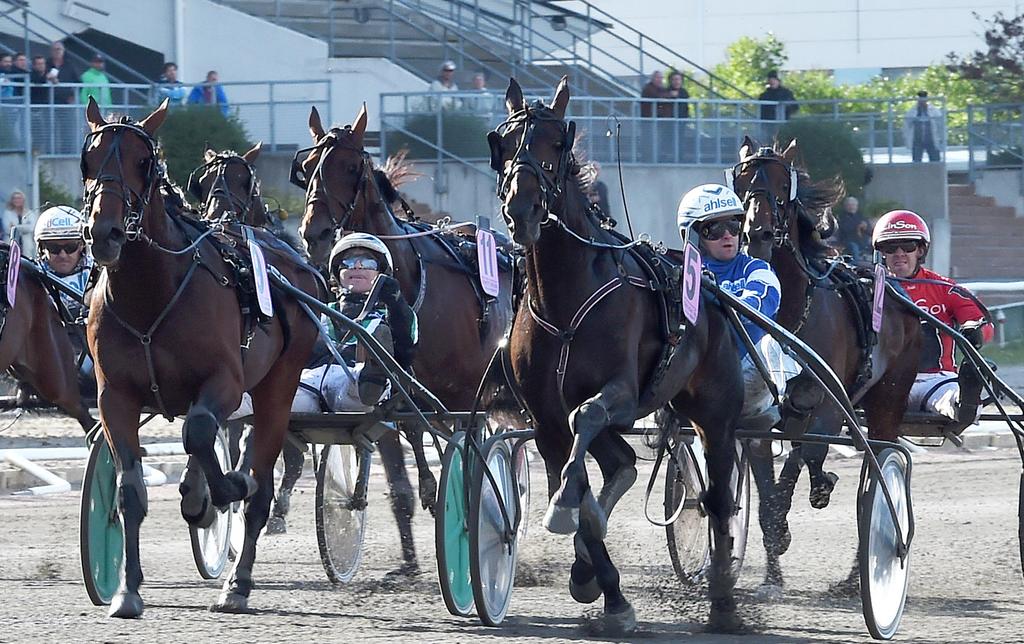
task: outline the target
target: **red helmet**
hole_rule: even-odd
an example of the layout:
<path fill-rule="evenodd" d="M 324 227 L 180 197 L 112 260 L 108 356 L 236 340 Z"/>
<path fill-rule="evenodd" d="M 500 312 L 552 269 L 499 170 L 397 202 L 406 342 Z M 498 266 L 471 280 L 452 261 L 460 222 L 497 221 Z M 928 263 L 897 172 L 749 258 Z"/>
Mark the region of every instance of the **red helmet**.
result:
<path fill-rule="evenodd" d="M 930 244 L 930 233 L 926 223 L 920 216 L 910 210 L 895 210 L 884 214 L 877 222 L 872 233 L 872 245 L 877 248 L 878 244 L 890 241 L 913 240 L 923 242 L 926 247 Z"/>

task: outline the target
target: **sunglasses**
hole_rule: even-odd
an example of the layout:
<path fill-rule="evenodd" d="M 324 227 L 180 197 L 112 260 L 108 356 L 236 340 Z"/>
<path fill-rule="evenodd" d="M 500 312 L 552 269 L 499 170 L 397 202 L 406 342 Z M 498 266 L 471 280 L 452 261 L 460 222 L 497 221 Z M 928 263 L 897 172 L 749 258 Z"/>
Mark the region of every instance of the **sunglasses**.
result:
<path fill-rule="evenodd" d="M 724 237 L 727 232 L 733 237 L 737 237 L 742 227 L 741 222 L 734 220 L 727 220 L 708 224 L 703 227 L 700 232 L 702 237 L 709 241 L 717 241 Z"/>
<path fill-rule="evenodd" d="M 893 254 L 900 250 L 906 253 L 912 253 L 919 248 L 919 242 L 913 241 L 907 242 L 895 242 L 883 244 L 879 244 L 877 248 L 882 254 Z"/>
<path fill-rule="evenodd" d="M 356 269 L 379 270 L 379 265 L 376 259 L 369 257 L 350 257 L 348 258 L 342 258 L 340 261 L 342 269 Z"/>
<path fill-rule="evenodd" d="M 62 252 L 68 255 L 71 255 L 82 249 L 82 244 L 77 242 L 72 243 L 58 244 L 51 243 L 41 244 L 41 249 L 53 255 L 57 255 Z"/>

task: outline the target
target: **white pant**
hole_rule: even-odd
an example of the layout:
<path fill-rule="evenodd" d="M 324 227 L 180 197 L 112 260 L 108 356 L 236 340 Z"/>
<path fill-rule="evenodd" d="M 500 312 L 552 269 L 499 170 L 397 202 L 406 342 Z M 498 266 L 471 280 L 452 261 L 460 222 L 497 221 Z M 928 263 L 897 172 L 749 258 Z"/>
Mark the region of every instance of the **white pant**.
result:
<path fill-rule="evenodd" d="M 312 369 L 303 369 L 300 382 L 319 391 L 326 403 L 329 411 L 367 411 L 372 408 L 363 404 L 359 397 L 358 386 L 358 378 L 365 363 L 359 363 L 354 367 L 346 368 L 336 364 L 326 365 Z M 291 412 L 310 413 L 321 412 L 320 397 L 305 387 L 300 385 L 297 390 L 291 406 Z M 229 421 L 253 414 L 251 395 L 245 391 L 239 408 L 229 416 Z M 390 381 L 380 399 L 384 399 L 390 395 Z"/>
<path fill-rule="evenodd" d="M 765 335 L 755 346 L 763 359 L 769 374 L 778 391 L 780 400 L 785 393 L 787 381 L 800 373 L 801 369 L 800 365 L 784 351 L 777 341 L 769 335 Z M 744 403 L 741 417 L 749 417 L 764 413 L 774 402 L 771 393 L 765 382 L 752 357 L 748 353 L 742 361 L 744 380 Z"/>
<path fill-rule="evenodd" d="M 956 372 L 946 371 L 929 373 L 918 373 L 909 395 L 907 411 L 912 412 L 926 412 L 942 415 L 955 420 L 957 416 L 960 389 Z"/>

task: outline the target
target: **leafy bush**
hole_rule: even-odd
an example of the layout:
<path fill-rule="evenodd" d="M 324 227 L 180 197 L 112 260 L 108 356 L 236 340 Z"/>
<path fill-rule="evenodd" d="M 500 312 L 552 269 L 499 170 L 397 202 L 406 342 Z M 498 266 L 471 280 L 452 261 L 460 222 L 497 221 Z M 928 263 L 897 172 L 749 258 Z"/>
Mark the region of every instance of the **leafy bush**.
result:
<path fill-rule="evenodd" d="M 848 195 L 860 195 L 865 182 L 865 166 L 861 152 L 846 126 L 842 122 L 813 120 L 800 118 L 788 122 L 781 128 L 778 137 L 785 147 L 792 139 L 797 139 L 802 163 L 814 180 L 821 180 L 837 175 L 842 178 Z"/>
<path fill-rule="evenodd" d="M 60 205 L 69 205 L 80 209 L 82 205 L 81 193 L 74 195 L 63 186 L 55 183 L 45 170 L 40 169 L 38 180 L 39 182 L 39 196 L 40 206 L 45 204 Z"/>
<path fill-rule="evenodd" d="M 863 214 L 872 221 L 876 220 L 882 215 L 890 211 L 905 208 L 902 203 L 892 200 L 878 200 L 868 202 L 866 206 L 862 209 Z"/>
<path fill-rule="evenodd" d="M 206 144 L 217 151 L 229 149 L 242 153 L 251 147 L 242 123 L 234 115 L 224 116 L 217 107 L 196 105 L 176 108 L 171 111 L 157 134 L 160 141 L 170 178 L 180 185 L 184 185 L 190 172 L 202 163 Z"/>
<path fill-rule="evenodd" d="M 457 156 L 473 159 L 489 158 L 489 149 L 486 137 L 490 129 L 487 119 L 472 114 L 446 111 L 441 114 L 442 141 L 440 147 Z M 391 124 L 386 142 L 388 150 L 397 150 L 404 147 L 409 149 L 408 159 L 430 159 L 436 157 L 436 150 L 426 143 L 437 145 L 437 113 L 426 113 L 408 118 L 404 124 Z"/>

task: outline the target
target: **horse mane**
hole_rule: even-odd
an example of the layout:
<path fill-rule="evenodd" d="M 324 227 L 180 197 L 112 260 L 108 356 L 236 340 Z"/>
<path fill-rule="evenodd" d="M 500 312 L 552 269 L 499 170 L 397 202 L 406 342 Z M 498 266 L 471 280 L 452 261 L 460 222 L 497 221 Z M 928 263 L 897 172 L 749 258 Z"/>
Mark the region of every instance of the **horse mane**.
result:
<path fill-rule="evenodd" d="M 797 212 L 797 223 L 800 234 L 800 246 L 804 255 L 811 258 L 823 258 L 835 255 L 836 251 L 825 241 L 835 232 L 837 225 L 832 209 L 845 195 L 846 190 L 842 177 L 838 175 L 814 182 L 802 164 L 795 163 L 791 166 L 796 170 L 798 175 L 797 198 L 799 205 Z M 783 149 L 781 143 L 776 139 L 773 148 L 775 153 L 781 155 Z"/>
<path fill-rule="evenodd" d="M 424 175 L 416 170 L 414 164 L 406 158 L 410 150 L 404 148 L 387 158 L 381 167 L 372 169 L 373 175 L 382 198 L 386 203 L 391 204 L 401 199 L 398 189 L 400 186 L 413 181 Z"/>

